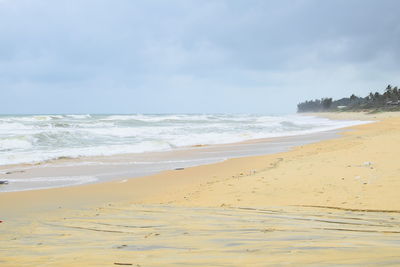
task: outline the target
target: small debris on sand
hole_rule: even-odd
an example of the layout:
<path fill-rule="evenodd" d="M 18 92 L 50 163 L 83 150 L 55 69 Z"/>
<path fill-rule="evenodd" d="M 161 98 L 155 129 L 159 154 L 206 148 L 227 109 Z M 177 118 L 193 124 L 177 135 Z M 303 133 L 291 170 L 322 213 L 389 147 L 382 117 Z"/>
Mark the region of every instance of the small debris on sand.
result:
<path fill-rule="evenodd" d="M 11 171 L 4 173 L 8 175 L 10 174 L 19 173 L 23 173 L 26 171 L 22 170 L 18 170 L 20 171 Z"/>

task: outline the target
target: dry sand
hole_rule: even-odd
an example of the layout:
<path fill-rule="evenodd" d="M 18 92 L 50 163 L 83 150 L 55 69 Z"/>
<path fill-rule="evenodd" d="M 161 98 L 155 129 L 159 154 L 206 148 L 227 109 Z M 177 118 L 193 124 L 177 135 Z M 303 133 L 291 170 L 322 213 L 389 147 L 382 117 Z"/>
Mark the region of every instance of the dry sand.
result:
<path fill-rule="evenodd" d="M 0 225 L 0 266 L 116 266 L 120 264 L 130 264 L 134 266 L 201 265 L 205 266 L 334 265 L 400 265 L 400 168 L 398 155 L 400 151 L 400 113 L 385 113 L 369 115 L 357 113 L 325 113 L 318 115 L 336 118 L 379 120 L 375 123 L 354 127 L 347 131 L 339 138 L 294 148 L 292 151 L 272 155 L 233 159 L 220 163 L 167 172 L 143 178 L 137 178 L 125 181 L 56 189 L 0 194 L 0 220 L 5 220 Z"/>

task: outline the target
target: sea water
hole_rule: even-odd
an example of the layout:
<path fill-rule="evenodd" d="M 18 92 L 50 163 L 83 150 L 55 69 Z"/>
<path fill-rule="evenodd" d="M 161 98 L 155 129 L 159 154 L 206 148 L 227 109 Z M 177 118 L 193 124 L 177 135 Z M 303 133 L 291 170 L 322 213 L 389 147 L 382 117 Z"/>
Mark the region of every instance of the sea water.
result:
<path fill-rule="evenodd" d="M 20 115 L 0 116 L 0 165 L 39 162 L 62 157 L 75 158 L 85 156 L 101 156 L 130 153 L 138 153 L 154 151 L 165 151 L 188 146 L 231 143 L 254 139 L 306 134 L 335 129 L 363 123 L 359 121 L 341 121 L 309 116 L 292 115 L 278 116 L 256 115 L 191 114 L 163 115 L 144 115 L 140 114 L 128 115 L 88 115 Z"/>
<path fill-rule="evenodd" d="M 18 115 L 0 116 L 0 180 L 7 180 L 10 184 L 0 186 L 0 192 L 16 191 L 69 186 L 115 180 L 122 181 L 129 178 L 144 176 L 167 170 L 220 162 L 230 158 L 269 154 L 286 151 L 292 147 L 335 137 L 335 130 L 344 127 L 367 123 L 363 121 L 343 121 L 303 115 L 285 115 L 277 116 L 263 115 L 187 114 L 153 115 L 134 114 L 130 115 L 88 115 Z"/>

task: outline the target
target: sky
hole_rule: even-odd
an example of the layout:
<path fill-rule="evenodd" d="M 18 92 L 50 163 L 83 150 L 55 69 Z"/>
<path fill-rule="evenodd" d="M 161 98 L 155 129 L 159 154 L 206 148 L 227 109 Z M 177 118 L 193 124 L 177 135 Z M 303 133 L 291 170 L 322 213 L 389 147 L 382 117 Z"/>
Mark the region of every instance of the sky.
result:
<path fill-rule="evenodd" d="M 171 0 L 165 1 L 141 0 L 0 0 L 0 114 L 109 113 L 250 113 L 275 114 L 296 112 L 297 102 L 324 97 L 339 98 L 353 94 L 364 96 L 371 91 L 383 91 L 387 84 L 400 85 L 400 0 L 339 0 L 331 1 L 309 0 L 213 0 Z"/>

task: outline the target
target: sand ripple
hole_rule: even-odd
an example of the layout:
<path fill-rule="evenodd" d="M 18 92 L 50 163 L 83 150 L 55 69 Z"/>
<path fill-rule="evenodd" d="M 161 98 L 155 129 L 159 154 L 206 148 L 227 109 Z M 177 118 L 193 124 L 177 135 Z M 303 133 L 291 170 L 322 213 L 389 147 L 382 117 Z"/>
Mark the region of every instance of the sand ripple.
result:
<path fill-rule="evenodd" d="M 135 266 L 195 265 L 212 266 L 252 266 L 304 264 L 319 266 L 329 266 L 333 264 L 354 265 L 400 265 L 400 214 L 396 212 L 375 212 L 338 210 L 310 207 L 278 207 L 258 209 L 245 207 L 195 208 L 164 205 L 129 205 L 111 206 L 82 211 L 63 211 L 64 218 L 48 218 L 29 223 L 15 222 L 12 230 L 6 223 L 0 227 L 0 263 L 5 266 L 42 266 L 46 264 L 50 266 L 112 266 L 116 264 L 131 264 Z M 379 254 L 373 251 L 379 247 Z"/>

